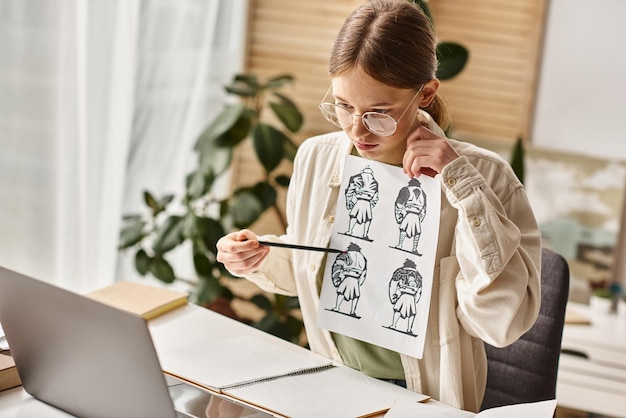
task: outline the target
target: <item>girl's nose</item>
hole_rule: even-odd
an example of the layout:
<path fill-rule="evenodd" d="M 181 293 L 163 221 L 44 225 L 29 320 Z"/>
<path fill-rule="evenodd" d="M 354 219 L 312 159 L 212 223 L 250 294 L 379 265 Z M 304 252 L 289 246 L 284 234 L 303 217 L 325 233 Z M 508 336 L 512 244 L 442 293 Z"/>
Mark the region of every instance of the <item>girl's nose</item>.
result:
<path fill-rule="evenodd" d="M 354 115 L 353 113 L 352 118 L 352 124 L 350 127 L 353 136 L 356 137 L 360 137 L 369 134 L 369 130 L 366 128 L 360 115 Z"/>

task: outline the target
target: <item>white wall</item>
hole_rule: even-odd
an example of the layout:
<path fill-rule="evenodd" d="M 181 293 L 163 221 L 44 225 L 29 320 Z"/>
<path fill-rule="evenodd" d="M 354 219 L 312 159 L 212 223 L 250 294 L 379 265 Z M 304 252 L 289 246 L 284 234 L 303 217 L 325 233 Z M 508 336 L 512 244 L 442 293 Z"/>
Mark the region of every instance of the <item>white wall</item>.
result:
<path fill-rule="evenodd" d="M 546 29 L 545 46 L 540 78 L 532 141 L 537 146 L 577 152 L 600 157 L 626 159 L 626 26 L 623 21 L 626 14 L 626 0 L 550 0 Z"/>

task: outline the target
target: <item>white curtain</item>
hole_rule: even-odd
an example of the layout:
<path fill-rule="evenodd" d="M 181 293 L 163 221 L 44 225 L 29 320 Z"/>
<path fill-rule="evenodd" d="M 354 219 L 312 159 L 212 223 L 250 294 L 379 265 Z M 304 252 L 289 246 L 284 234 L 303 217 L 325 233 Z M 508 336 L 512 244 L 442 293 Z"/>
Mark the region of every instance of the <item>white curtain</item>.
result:
<path fill-rule="evenodd" d="M 117 247 L 122 214 L 141 208 L 141 193 L 144 188 L 160 194 L 178 190 L 191 162 L 192 142 L 211 117 L 211 109 L 221 106 L 223 99 L 222 85 L 242 66 L 247 0 L 0 0 L 0 188 L 0 265 L 4 266 L 77 291 L 86 291 L 112 283 L 119 275 Z"/>

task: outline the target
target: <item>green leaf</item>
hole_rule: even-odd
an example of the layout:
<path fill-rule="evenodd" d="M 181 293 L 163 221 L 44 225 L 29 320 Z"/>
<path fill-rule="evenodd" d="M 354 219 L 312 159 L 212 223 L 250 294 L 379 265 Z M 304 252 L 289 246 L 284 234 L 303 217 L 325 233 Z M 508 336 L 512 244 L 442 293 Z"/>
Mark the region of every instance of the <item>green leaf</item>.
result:
<path fill-rule="evenodd" d="M 143 218 L 144 217 L 140 214 L 124 214 L 122 218 L 122 220 L 126 223 L 136 223 L 142 220 Z"/>
<path fill-rule="evenodd" d="M 211 218 L 201 217 L 196 217 L 196 224 L 201 238 L 208 250 L 214 254 L 217 254 L 217 249 L 216 244 L 218 240 L 226 234 L 223 227 L 221 223 L 216 220 Z"/>
<path fill-rule="evenodd" d="M 195 270 L 198 275 L 202 277 L 209 278 L 213 278 L 213 266 L 211 262 L 207 256 L 203 254 L 198 253 L 193 255 L 193 261 Z"/>
<path fill-rule="evenodd" d="M 235 74 L 233 78 L 233 82 L 235 83 L 239 83 L 239 82 L 250 85 L 251 86 L 257 86 L 259 85 L 258 78 L 256 75 L 252 74 L 243 74 L 239 73 L 241 74 Z"/>
<path fill-rule="evenodd" d="M 184 239 L 192 239 L 192 240 L 200 235 L 199 231 L 196 224 L 196 215 L 190 211 L 184 215 L 182 222 L 182 226 L 181 233 Z"/>
<path fill-rule="evenodd" d="M 227 131 L 220 135 L 215 140 L 215 144 L 221 147 L 235 147 L 245 139 L 248 137 L 253 121 L 256 120 L 257 116 L 253 110 L 245 109 L 244 111 L 233 125 Z"/>
<path fill-rule="evenodd" d="M 263 210 L 266 210 L 276 204 L 277 194 L 276 190 L 272 185 L 267 182 L 259 182 L 251 190 L 254 194 L 259 199 L 263 206 Z"/>
<path fill-rule="evenodd" d="M 469 53 L 467 49 L 458 43 L 450 42 L 442 42 L 437 45 L 437 57 L 439 61 L 437 72 L 437 77 L 441 80 L 447 80 L 453 78 L 463 70 L 469 58 Z"/>
<path fill-rule="evenodd" d="M 152 262 L 150 266 L 150 272 L 158 279 L 162 281 L 167 283 L 171 283 L 175 280 L 175 276 L 174 271 L 170 264 L 162 257 L 155 257 Z"/>
<path fill-rule="evenodd" d="M 260 162 L 268 173 L 275 169 L 279 164 L 283 158 L 283 143 L 285 140 L 286 136 L 280 131 L 268 124 L 263 123 L 259 123 L 255 128 L 253 132 L 253 143 L 255 151 Z"/>
<path fill-rule="evenodd" d="M 272 310 L 272 304 L 268 297 L 262 294 L 254 294 L 250 300 L 251 304 L 252 303 L 259 308 L 267 312 L 273 311 Z"/>
<path fill-rule="evenodd" d="M 274 89 L 283 87 L 288 84 L 293 83 L 294 79 L 293 75 L 285 74 L 275 76 L 269 79 L 263 86 L 263 88 L 268 89 Z"/>
<path fill-rule="evenodd" d="M 268 102 L 272 110 L 277 117 L 290 132 L 294 133 L 300 130 L 303 124 L 304 119 L 302 114 L 294 103 L 286 97 L 275 92 L 275 96 L 279 98 L 281 102 Z"/>
<path fill-rule="evenodd" d="M 215 142 L 203 142 L 200 146 L 198 150 L 199 171 L 206 174 L 211 173 L 212 176 L 216 177 L 227 171 L 230 166 L 232 159 L 233 151 L 232 147 L 224 147 L 220 146 Z"/>
<path fill-rule="evenodd" d="M 128 225 L 123 228 L 120 233 L 120 241 L 117 249 L 125 249 L 130 247 L 140 242 L 145 236 L 144 229 L 146 222 L 144 221 L 141 221 Z"/>
<path fill-rule="evenodd" d="M 152 260 L 143 249 L 137 251 L 135 258 L 135 267 L 138 273 L 143 276 L 147 274 L 150 269 L 151 264 Z"/>
<path fill-rule="evenodd" d="M 204 195 L 209 191 L 212 186 L 215 179 L 213 173 L 210 171 L 206 172 L 204 171 L 198 170 L 189 174 L 186 179 L 187 194 L 193 199 L 197 199 Z"/>
<path fill-rule="evenodd" d="M 245 107 L 242 103 L 228 104 L 212 121 L 201 134 L 196 142 L 194 149 L 199 150 L 208 143 L 213 143 L 215 139 L 227 132 L 238 122 L 245 110 Z"/>
<path fill-rule="evenodd" d="M 255 327 L 285 340 L 297 343 L 300 332 L 302 329 L 302 325 L 300 321 L 292 317 L 289 317 L 283 320 L 280 317 L 273 313 L 269 313 L 254 325 Z"/>
<path fill-rule="evenodd" d="M 219 281 L 216 277 L 201 277 L 198 284 L 198 288 L 195 294 L 196 303 L 201 304 L 209 304 L 216 300 L 218 297 L 231 295 Z"/>
<path fill-rule="evenodd" d="M 298 147 L 292 140 L 285 136 L 285 137 L 283 141 L 283 157 L 293 162 L 295 158 L 297 151 Z"/>
<path fill-rule="evenodd" d="M 233 226 L 237 228 L 246 228 L 256 221 L 261 215 L 263 211 L 263 207 L 260 201 L 252 192 L 244 191 L 245 192 L 240 192 L 234 195 L 229 206 L 230 215 L 232 216 Z"/>
<path fill-rule="evenodd" d="M 275 180 L 279 185 L 284 187 L 288 187 L 290 181 L 290 177 L 289 177 L 285 175 L 278 175 L 275 179 Z"/>
<path fill-rule="evenodd" d="M 207 247 L 202 238 L 203 237 L 196 237 L 192 239 L 192 254 L 205 254 L 209 251 Z"/>
<path fill-rule="evenodd" d="M 296 297 L 283 296 L 285 297 L 285 308 L 289 310 L 295 310 L 300 309 L 299 299 Z"/>
<path fill-rule="evenodd" d="M 299 319 L 292 316 L 288 316 L 281 326 L 284 331 L 284 339 L 293 343 L 298 344 L 300 335 L 304 328 L 303 322 Z"/>
<path fill-rule="evenodd" d="M 159 209 L 159 205 L 156 198 L 148 191 L 146 191 L 148 190 L 144 191 L 144 200 L 147 206 L 151 209 L 152 209 L 153 213 Z"/>
<path fill-rule="evenodd" d="M 241 97 L 256 97 L 262 88 L 260 86 L 258 80 L 256 76 L 251 74 L 238 74 L 234 76 L 233 81 L 229 84 L 225 86 L 225 90 L 230 94 L 234 94 Z"/>
<path fill-rule="evenodd" d="M 522 138 L 518 138 L 512 152 L 511 159 L 511 166 L 521 183 L 524 183 L 525 173 L 525 167 L 524 160 L 525 156 L 524 143 Z"/>
<path fill-rule="evenodd" d="M 144 200 L 147 205 L 152 211 L 152 216 L 155 217 L 166 209 L 167 205 L 173 200 L 174 196 L 170 194 L 171 195 L 166 195 L 162 198 L 158 199 L 148 191 L 144 191 Z"/>
<path fill-rule="evenodd" d="M 171 250 L 183 242 L 184 239 L 183 234 L 183 228 L 184 224 L 182 216 L 172 215 L 167 218 L 160 227 L 157 228 L 155 240 L 153 244 L 153 249 L 156 254 L 162 254 Z"/>

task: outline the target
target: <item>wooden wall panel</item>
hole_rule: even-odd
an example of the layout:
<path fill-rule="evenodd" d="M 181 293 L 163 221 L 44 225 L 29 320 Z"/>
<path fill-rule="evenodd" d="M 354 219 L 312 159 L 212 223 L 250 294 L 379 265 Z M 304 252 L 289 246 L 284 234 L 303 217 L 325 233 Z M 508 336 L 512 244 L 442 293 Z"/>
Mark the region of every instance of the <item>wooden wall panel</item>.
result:
<path fill-rule="evenodd" d="M 455 136 L 466 139 L 486 139 L 512 143 L 519 137 L 530 140 L 529 135 L 536 91 L 538 68 L 545 18 L 546 0 L 433 0 L 429 3 L 439 40 L 460 42 L 470 50 L 470 59 L 467 66 L 459 76 L 442 84 L 442 93 L 451 107 Z"/>

